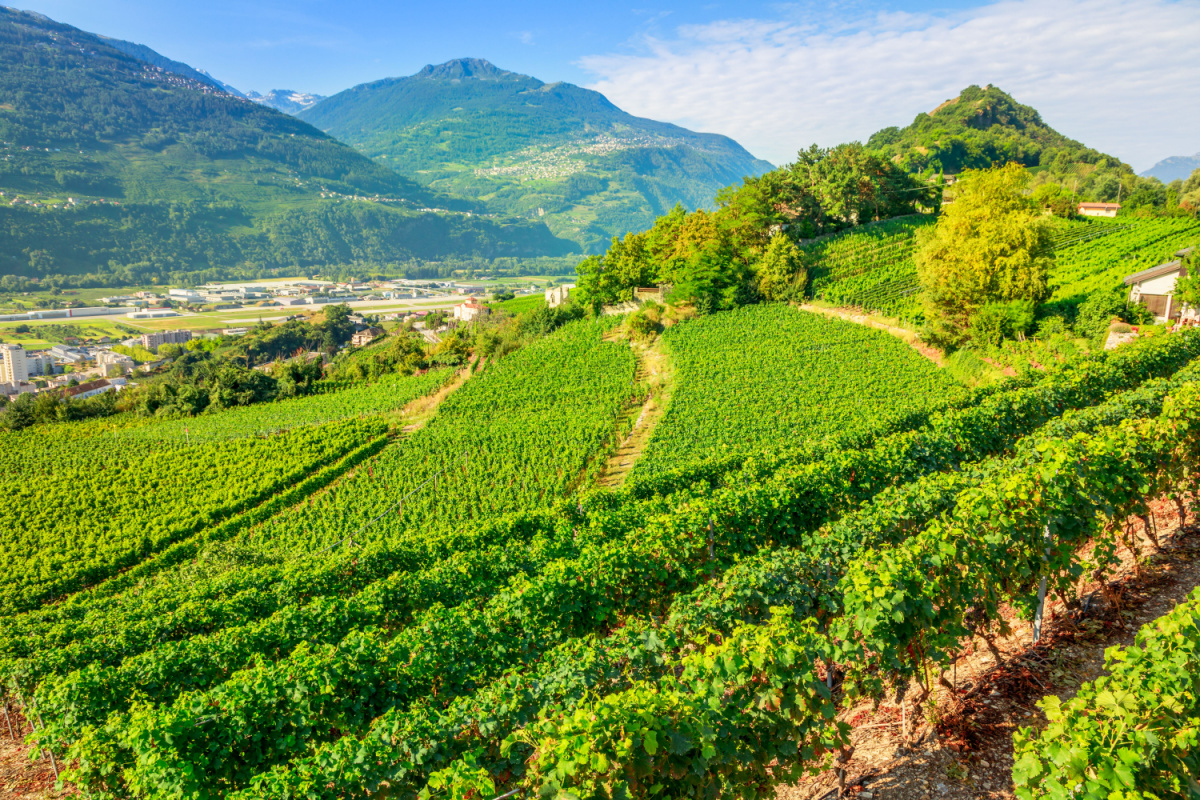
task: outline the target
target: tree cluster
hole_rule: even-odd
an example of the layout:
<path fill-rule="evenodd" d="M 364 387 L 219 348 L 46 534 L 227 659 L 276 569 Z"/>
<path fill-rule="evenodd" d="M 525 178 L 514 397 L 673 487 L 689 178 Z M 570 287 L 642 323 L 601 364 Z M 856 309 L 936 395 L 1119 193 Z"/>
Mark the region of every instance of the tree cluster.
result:
<path fill-rule="evenodd" d="M 1048 297 L 1048 273 L 1054 259 L 1050 226 L 1025 192 L 1029 174 L 1017 163 L 996 170 L 966 171 L 955 186 L 953 200 L 943 210 L 937 224 L 919 231 L 915 261 L 925 298 L 928 340 L 953 348 L 970 339 L 979 342 L 991 341 L 1027 328 L 1032 323 L 1034 306 Z"/>
<path fill-rule="evenodd" d="M 729 307 L 760 298 L 779 300 L 802 296 L 806 275 L 796 242 L 874 221 L 938 208 L 941 188 L 915 178 L 856 143 L 825 150 L 815 146 L 799 154 L 796 162 L 725 190 L 717 197 L 718 209 L 688 213 L 680 206 L 658 219 L 650 230 L 614 239 L 605 255 L 590 257 L 577 266 L 577 291 L 581 301 L 594 307 L 629 300 L 635 287 L 672 286 L 671 302 L 690 303 L 703 312 Z"/>
<path fill-rule="evenodd" d="M 20 430 L 35 424 L 58 422 L 67 422 L 112 415 L 117 409 L 117 396 L 115 392 L 108 392 L 84 399 L 75 399 L 60 391 L 47 391 L 36 393 L 21 393 L 11 401 L 0 396 L 0 408 L 3 412 L 0 416 L 0 429 L 11 430 Z"/>

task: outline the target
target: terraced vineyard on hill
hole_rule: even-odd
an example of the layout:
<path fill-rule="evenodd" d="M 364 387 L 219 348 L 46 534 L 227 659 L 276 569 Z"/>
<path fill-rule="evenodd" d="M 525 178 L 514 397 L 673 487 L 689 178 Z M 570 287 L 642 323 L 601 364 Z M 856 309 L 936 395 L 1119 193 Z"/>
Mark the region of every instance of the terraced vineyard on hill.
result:
<path fill-rule="evenodd" d="M 934 222 L 936 218 L 931 216 L 899 218 L 834 236 L 805 246 L 805 254 L 815 262 L 811 277 L 813 297 L 836 304 L 867 308 L 892 316 L 908 316 L 917 312 L 920 289 L 912 256 L 917 230 Z"/>
<path fill-rule="evenodd" d="M 1056 251 L 1056 265 L 1051 277 L 1052 299 L 1069 299 L 1082 297 L 1095 290 L 1119 286 L 1125 276 L 1171 260 L 1178 250 L 1200 244 L 1200 221 L 1193 219 L 1149 219 L 1122 226 L 1103 235 L 1077 242 Z"/>
<path fill-rule="evenodd" d="M 242 514 L 319 470 L 384 437 L 387 427 L 375 421 L 351 420 L 302 429 L 272 437 L 188 443 L 179 439 L 136 442 L 98 434 L 90 437 L 16 434 L 5 435 L 13 459 L 30 450 L 41 450 L 17 469 L 5 472 L 0 518 L 5 534 L 0 539 L 0 555 L 10 567 L 5 573 L 0 608 L 7 612 L 26 609 L 103 579 L 193 535 L 224 524 L 236 528 Z"/>
<path fill-rule="evenodd" d="M 917 230 L 932 219 L 904 218 L 838 235 L 806 246 L 805 252 L 812 261 L 812 293 L 817 299 L 903 318 L 919 316 L 921 292 L 912 255 Z M 1120 288 L 1122 277 L 1172 259 L 1178 250 L 1200 244 L 1200 220 L 1181 218 L 1060 223 L 1055 238 L 1055 265 L 1049 277 L 1054 299 L 1078 302 L 1095 290 Z"/>
<path fill-rule="evenodd" d="M 399 410 L 412 401 L 436 390 L 452 378 L 453 370 L 440 369 L 415 377 L 391 378 L 372 384 L 339 388 L 335 386 L 328 387 L 320 394 L 231 409 L 197 418 L 156 421 L 113 430 L 111 436 L 116 441 L 135 439 L 202 441 L 267 435 L 302 426 Z"/>

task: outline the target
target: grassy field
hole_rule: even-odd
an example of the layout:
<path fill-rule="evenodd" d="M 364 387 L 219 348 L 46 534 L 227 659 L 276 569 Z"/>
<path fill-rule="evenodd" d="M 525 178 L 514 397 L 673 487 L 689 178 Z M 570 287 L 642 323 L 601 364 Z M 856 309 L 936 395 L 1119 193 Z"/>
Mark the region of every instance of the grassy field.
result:
<path fill-rule="evenodd" d="M 46 348 L 63 342 L 66 336 L 74 336 L 82 338 L 99 338 L 105 336 L 122 339 L 135 335 L 138 328 L 122 317 L 110 318 L 99 317 L 76 320 L 64 320 L 6 321 L 0 322 L 0 342 L 20 344 L 27 349 Z M 15 329 L 23 325 L 28 326 L 30 333 L 16 333 Z"/>
<path fill-rule="evenodd" d="M 515 314 L 535 309 L 541 307 L 545 302 L 544 296 L 540 295 L 529 295 L 531 296 L 519 297 L 504 301 L 491 303 L 488 304 L 490 308 Z"/>
<path fill-rule="evenodd" d="M 55 294 L 47 290 L 14 294 L 0 293 L 0 313 L 18 313 L 22 311 L 38 310 L 37 301 L 59 301 L 65 304 L 70 301 L 79 301 L 85 306 L 100 306 L 99 298 L 118 295 L 131 295 L 139 291 L 148 291 L 165 294 L 167 288 L 150 285 L 139 285 L 116 288 L 100 288 L 68 289 Z"/>

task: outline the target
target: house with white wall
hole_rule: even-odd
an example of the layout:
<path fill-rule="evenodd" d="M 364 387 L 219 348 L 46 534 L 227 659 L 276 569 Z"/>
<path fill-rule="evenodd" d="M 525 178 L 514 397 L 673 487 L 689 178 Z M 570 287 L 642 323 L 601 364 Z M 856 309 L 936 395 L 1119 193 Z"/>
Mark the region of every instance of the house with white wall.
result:
<path fill-rule="evenodd" d="M 1175 299 L 1176 283 L 1180 277 L 1186 277 L 1188 273 L 1182 259 L 1191 253 L 1191 247 L 1175 253 L 1177 259 L 1124 277 L 1124 282 L 1130 289 L 1129 302 L 1143 304 L 1160 322 L 1174 320 L 1196 320 L 1198 312 Z"/>

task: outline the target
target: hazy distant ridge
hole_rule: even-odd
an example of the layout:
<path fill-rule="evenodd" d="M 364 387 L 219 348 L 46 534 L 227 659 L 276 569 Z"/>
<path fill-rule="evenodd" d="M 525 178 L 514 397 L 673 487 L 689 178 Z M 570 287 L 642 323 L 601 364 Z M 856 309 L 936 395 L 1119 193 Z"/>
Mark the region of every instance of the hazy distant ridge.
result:
<path fill-rule="evenodd" d="M 173 60 L 162 55 L 145 45 L 98 35 L 105 43 L 126 54 L 152 65 L 230 93 L 239 97 L 245 96 L 235 88 L 211 76 L 207 71 L 194 68 L 184 63 Z"/>
<path fill-rule="evenodd" d="M 1176 180 L 1186 180 L 1192 172 L 1200 168 L 1200 152 L 1192 156 L 1174 156 L 1164 159 L 1140 175 L 1147 177 L 1155 177 L 1166 183 Z"/>

